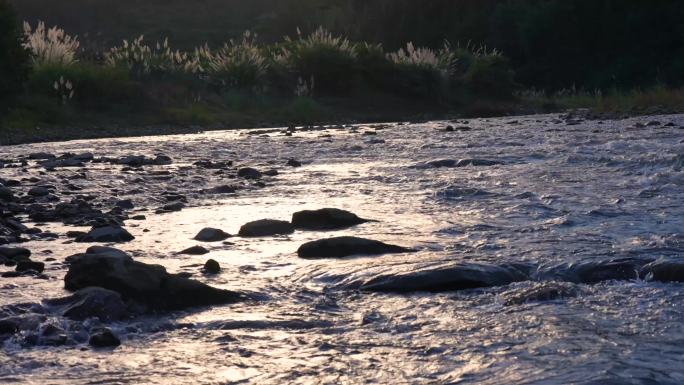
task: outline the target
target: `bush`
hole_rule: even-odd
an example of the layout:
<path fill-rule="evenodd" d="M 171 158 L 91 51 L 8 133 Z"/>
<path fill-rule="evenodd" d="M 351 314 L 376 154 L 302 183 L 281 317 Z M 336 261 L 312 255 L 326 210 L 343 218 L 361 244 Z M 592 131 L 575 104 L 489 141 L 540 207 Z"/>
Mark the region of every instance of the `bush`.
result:
<path fill-rule="evenodd" d="M 124 103 L 135 104 L 143 101 L 143 97 L 138 86 L 130 81 L 128 72 L 120 68 L 104 67 L 88 63 L 75 63 L 70 65 L 54 64 L 40 66 L 32 72 L 27 83 L 27 90 L 30 95 L 42 95 L 60 100 L 64 104 L 75 104 L 95 109 L 107 109 L 111 104 Z"/>
<path fill-rule="evenodd" d="M 405 48 L 401 48 L 396 52 L 388 54 L 388 58 L 393 65 L 394 91 L 402 95 L 427 99 L 440 99 L 446 96 L 453 60 L 453 55 L 446 47 L 439 51 L 421 47 L 415 47 L 412 43 L 408 43 Z"/>
<path fill-rule="evenodd" d="M 516 87 L 514 80 L 514 74 L 510 67 L 508 60 L 502 56 L 496 54 L 478 55 L 468 69 L 464 78 L 467 89 L 478 96 L 499 99 L 508 99 L 512 97 Z"/>
<path fill-rule="evenodd" d="M 0 0 L 0 112 L 12 96 L 14 96 L 20 92 L 23 83 L 28 73 L 28 54 L 21 45 L 21 38 L 14 12 L 9 3 L 5 0 Z"/>
<path fill-rule="evenodd" d="M 309 82 L 309 86 L 313 85 L 313 93 L 319 95 L 341 95 L 350 93 L 354 88 L 358 75 L 355 50 L 351 42 L 345 38 L 335 36 L 322 28 L 320 28 L 307 37 L 299 36 L 297 40 L 286 39 L 285 43 L 273 53 L 276 65 L 281 65 L 292 72 L 297 80 Z"/>
<path fill-rule="evenodd" d="M 207 46 L 195 50 L 195 55 L 204 72 L 209 75 L 213 82 L 218 84 L 223 88 L 230 88 L 256 91 L 265 88 L 265 79 L 269 64 L 261 49 L 256 43 L 256 36 L 247 31 L 243 35 L 242 40 L 237 42 L 231 40 L 213 53 Z"/>
<path fill-rule="evenodd" d="M 80 44 L 77 38 L 66 34 L 64 30 L 56 27 L 46 29 L 44 22 L 39 22 L 35 30 L 32 30 L 30 24 L 25 22 L 24 25 L 24 37 L 25 41 L 24 46 L 31 54 L 32 63 L 34 68 L 49 65 L 60 65 L 67 66 L 77 62 L 76 55 Z"/>
<path fill-rule="evenodd" d="M 121 46 L 111 48 L 105 55 L 105 61 L 108 66 L 118 68 L 122 68 L 128 70 L 133 77 L 140 79 L 147 77 L 160 78 L 164 78 L 170 75 L 185 74 L 189 73 L 192 74 L 200 72 L 201 68 L 198 57 L 176 50 L 172 50 L 166 38 L 162 43 L 157 42 L 152 48 L 144 42 L 144 37 L 141 36 L 131 42 L 124 40 Z"/>

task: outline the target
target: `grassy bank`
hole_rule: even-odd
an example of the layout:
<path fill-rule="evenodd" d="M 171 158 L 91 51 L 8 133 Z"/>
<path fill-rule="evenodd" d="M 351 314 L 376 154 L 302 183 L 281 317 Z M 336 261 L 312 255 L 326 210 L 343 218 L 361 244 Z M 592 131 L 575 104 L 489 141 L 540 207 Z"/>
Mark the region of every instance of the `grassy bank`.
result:
<path fill-rule="evenodd" d="M 100 136 L 123 132 L 117 127 L 144 127 L 157 133 L 191 130 L 198 126 L 216 128 L 323 124 L 336 122 L 363 121 L 411 120 L 473 111 L 490 115 L 500 114 L 511 105 L 516 86 L 507 59 L 495 50 L 453 47 L 446 42 L 439 50 L 415 46 L 410 42 L 398 50 L 387 52 L 379 45 L 353 41 L 320 28 L 310 34 L 287 37 L 275 44 L 261 44 L 256 35 L 246 31 L 240 39 L 229 41 L 216 48 L 203 44 L 191 50 L 176 50 L 167 39 L 147 43 L 142 36 L 95 54 L 84 51 L 79 40 L 58 28 L 47 28 L 41 23 L 34 27 L 24 24 L 24 47 L 30 54 L 30 72 L 20 93 L 2 117 L 2 143 Z"/>

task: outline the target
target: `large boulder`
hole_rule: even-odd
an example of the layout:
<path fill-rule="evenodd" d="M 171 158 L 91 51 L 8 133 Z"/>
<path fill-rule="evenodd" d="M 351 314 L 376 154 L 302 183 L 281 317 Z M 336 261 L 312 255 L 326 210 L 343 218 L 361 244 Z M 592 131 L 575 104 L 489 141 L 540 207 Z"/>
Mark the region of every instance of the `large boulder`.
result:
<path fill-rule="evenodd" d="M 303 244 L 297 251 L 299 257 L 306 259 L 341 258 L 356 255 L 377 255 L 393 253 L 403 253 L 412 252 L 415 250 L 399 246 L 388 244 L 378 241 L 355 237 L 344 236 L 314 241 Z"/>
<path fill-rule="evenodd" d="M 663 282 L 684 282 L 684 262 L 678 261 L 658 260 L 645 265 L 640 272 L 640 276 L 645 279 Z"/>
<path fill-rule="evenodd" d="M 539 280 L 549 280 L 591 284 L 612 280 L 631 280 L 639 278 L 639 272 L 643 266 L 652 261 L 652 259 L 626 258 L 614 258 L 616 259 L 595 260 L 591 260 L 567 263 L 563 263 L 539 268 L 534 277 Z"/>
<path fill-rule="evenodd" d="M 378 275 L 360 284 L 358 288 L 364 291 L 401 293 L 421 291 L 433 292 L 454 291 L 468 289 L 501 286 L 516 282 L 523 281 L 528 279 L 525 269 L 515 265 L 496 265 L 480 263 L 459 263 L 452 266 L 433 268 L 427 268 L 403 272 Z"/>
<path fill-rule="evenodd" d="M 90 318 L 95 317 L 99 318 L 103 322 L 107 322 L 119 320 L 127 318 L 130 314 L 120 294 L 114 291 L 105 289 L 100 287 L 89 287 L 76 291 L 73 295 L 61 298 L 44 300 L 44 303 L 48 306 L 58 307 L 61 314 L 70 319 L 80 321 Z"/>
<path fill-rule="evenodd" d="M 259 171 L 253 168 L 246 167 L 244 168 L 240 168 L 237 173 L 238 177 L 248 179 L 259 179 L 262 177 L 262 173 Z"/>
<path fill-rule="evenodd" d="M 96 331 L 89 337 L 89 345 L 90 345 L 96 348 L 106 348 L 110 347 L 113 348 L 119 346 L 121 342 L 119 338 L 108 328 L 103 328 Z"/>
<path fill-rule="evenodd" d="M 278 235 L 292 234 L 295 230 L 294 226 L 290 222 L 270 219 L 264 219 L 247 223 L 240 228 L 239 235 L 243 237 L 256 237 Z"/>
<path fill-rule="evenodd" d="M 325 208 L 317 210 L 307 210 L 294 213 L 292 219 L 292 223 L 296 229 L 309 230 L 331 230 L 342 229 L 368 222 L 369 220 L 364 219 L 348 211 L 334 208 Z"/>
<path fill-rule="evenodd" d="M 417 165 L 418 168 L 457 168 L 471 166 L 475 166 L 477 167 L 499 165 L 503 163 L 491 160 L 474 158 L 472 159 L 445 159 L 435 160 L 422 164 Z"/>
<path fill-rule="evenodd" d="M 136 239 L 128 231 L 119 226 L 113 226 L 93 227 L 87 234 L 77 237 L 76 242 L 127 242 Z"/>
<path fill-rule="evenodd" d="M 8 260 L 12 260 L 16 262 L 22 260 L 28 260 L 31 255 L 31 251 L 29 249 L 18 247 L 0 247 L 0 260 L 4 259 Z"/>
<path fill-rule="evenodd" d="M 220 242 L 232 236 L 222 230 L 214 228 L 203 228 L 194 238 L 195 240 L 205 242 Z"/>
<path fill-rule="evenodd" d="M 190 307 L 231 303 L 244 299 L 243 295 L 235 292 L 214 288 L 200 282 L 168 273 L 163 266 L 147 264 L 136 261 L 126 255 L 115 255 L 111 253 L 79 254 L 71 259 L 71 264 L 65 278 L 65 289 L 74 291 L 93 286 L 101 287 L 119 293 L 124 301 L 132 301 L 145 305 L 152 310 L 178 310 Z"/>

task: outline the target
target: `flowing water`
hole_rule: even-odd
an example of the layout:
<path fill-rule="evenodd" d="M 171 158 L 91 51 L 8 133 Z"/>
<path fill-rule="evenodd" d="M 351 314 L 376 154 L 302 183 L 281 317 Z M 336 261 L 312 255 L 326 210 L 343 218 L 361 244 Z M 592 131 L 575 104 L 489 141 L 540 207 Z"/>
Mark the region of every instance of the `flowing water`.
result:
<path fill-rule="evenodd" d="M 0 158 L 11 158 L 42 150 L 55 153 L 92 151 L 97 157 L 163 153 L 173 157 L 173 165 L 145 167 L 144 171 L 121 171 L 121 166 L 86 164 L 87 178 L 75 178 L 82 169 L 47 172 L 31 161 L 25 167 L 0 169 L 0 176 L 32 183 L 75 183 L 83 193 L 131 198 L 147 220 L 125 222 L 136 240 L 114 246 L 132 253 L 137 260 L 164 265 L 170 272 L 186 272 L 213 286 L 251 292 L 258 300 L 157 316 L 144 316 L 109 325 L 123 341 L 117 349 L 97 350 L 75 340 L 62 346 L 27 346 L 15 338 L 7 340 L 0 351 L 0 383 L 25 384 L 355 384 L 684 384 L 684 285 L 633 280 L 576 285 L 577 295 L 513 305 L 503 300 L 540 283 L 521 282 L 501 287 L 440 293 L 381 294 L 355 291 L 346 284 L 389 271 L 404 271 L 465 261 L 490 262 L 530 262 L 538 265 L 629 256 L 684 258 L 684 114 L 567 125 L 551 115 L 469 121 L 470 132 L 444 132 L 447 122 L 320 130 L 284 135 L 276 131 L 225 131 L 192 135 L 113 139 L 0 147 Z M 249 239 L 229 238 L 230 244 L 205 244 L 212 252 L 203 256 L 176 255 L 177 251 L 199 243 L 191 239 L 202 227 L 217 227 L 233 234 L 246 222 L 263 218 L 288 220 L 295 211 L 335 206 L 378 221 L 334 232 L 297 232 L 290 236 Z M 54 240 L 32 240 L 20 245 L 33 250 L 33 260 L 56 259 L 47 263 L 46 278 L 0 278 L 0 306 L 68 295 L 63 288 L 64 257 L 84 251 L 88 244 L 70 242 L 65 231 L 85 229 L 58 224 L 38 225 L 60 236 Z M 360 236 L 418 249 L 418 253 L 315 261 L 298 259 L 295 251 L 303 242 L 338 235 Z M 197 170 L 192 163 L 200 159 L 228 160 L 262 169 L 277 168 L 280 175 L 264 178 L 265 187 L 250 185 L 230 196 L 199 195 L 199 189 L 232 181 L 212 170 Z M 189 205 L 180 212 L 154 214 L 163 190 L 186 194 Z M 436 159 L 484 159 L 501 163 L 497 165 L 435 168 L 425 164 Z M 224 270 L 215 277 L 201 275 L 200 267 L 209 257 L 219 261 Z M 50 313 L 43 322 L 66 326 L 65 319 Z M 290 157 L 304 162 L 303 168 L 284 167 Z M 640 127 L 651 119 L 675 124 Z"/>

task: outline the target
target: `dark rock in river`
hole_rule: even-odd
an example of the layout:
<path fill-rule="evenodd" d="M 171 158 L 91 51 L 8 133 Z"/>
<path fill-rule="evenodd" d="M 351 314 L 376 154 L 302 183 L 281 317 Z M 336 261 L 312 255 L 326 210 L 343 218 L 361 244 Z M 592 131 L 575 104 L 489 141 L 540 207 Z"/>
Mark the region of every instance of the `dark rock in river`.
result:
<path fill-rule="evenodd" d="M 565 282 L 558 282 L 548 281 L 550 282 L 536 283 L 531 287 L 522 289 L 514 289 L 502 294 L 504 300 L 504 304 L 508 306 L 515 305 L 519 305 L 530 302 L 550 301 L 565 298 L 576 297 L 579 293 L 579 289 L 574 284 Z"/>
<path fill-rule="evenodd" d="M 38 273 L 42 273 L 44 271 L 45 265 L 43 262 L 27 261 L 21 261 L 17 263 L 15 270 L 18 272 L 25 272 L 30 270 L 34 271 Z"/>
<path fill-rule="evenodd" d="M 28 195 L 32 196 L 37 197 L 47 196 L 50 192 L 48 188 L 41 186 L 36 186 L 29 189 L 28 194 Z"/>
<path fill-rule="evenodd" d="M 367 222 L 370 220 L 363 219 L 348 211 L 332 208 L 326 208 L 318 210 L 307 210 L 294 213 L 292 219 L 292 223 L 296 229 L 311 230 L 328 230 L 343 229 Z"/>
<path fill-rule="evenodd" d="M 540 267 L 534 277 L 540 280 L 551 280 L 591 284 L 611 280 L 630 280 L 639 278 L 639 272 L 643 266 L 652 261 L 652 259 L 618 258 L 619 259 L 596 260 L 592 260 L 559 264 L 548 267 Z"/>
<path fill-rule="evenodd" d="M 177 201 L 176 202 L 172 202 L 165 205 L 161 208 L 162 211 L 166 212 L 170 212 L 181 211 L 184 207 L 185 209 L 185 205 L 183 202 Z"/>
<path fill-rule="evenodd" d="M 403 253 L 414 252 L 414 250 L 373 240 L 366 239 L 362 238 L 345 236 L 314 241 L 303 244 L 297 251 L 299 257 L 307 259 L 340 258 L 356 255 L 377 255 L 393 253 Z"/>
<path fill-rule="evenodd" d="M 288 166 L 296 168 L 302 166 L 302 163 L 294 159 L 289 159 L 286 164 Z"/>
<path fill-rule="evenodd" d="M 89 344 L 94 347 L 99 348 L 111 347 L 115 347 L 119 346 L 121 342 L 117 336 L 108 328 L 104 328 L 97 331 L 90 336 L 89 340 Z"/>
<path fill-rule="evenodd" d="M 232 236 L 222 230 L 213 228 L 203 228 L 194 238 L 195 240 L 205 242 L 217 242 L 222 241 Z"/>
<path fill-rule="evenodd" d="M 177 254 L 186 255 L 203 255 L 209 253 L 209 250 L 201 246 L 192 246 L 177 253 Z"/>
<path fill-rule="evenodd" d="M 94 227 L 86 234 L 75 239 L 78 242 L 127 242 L 135 239 L 130 233 L 121 227 L 117 226 L 106 226 L 102 227 Z"/>
<path fill-rule="evenodd" d="M 468 263 L 462 263 L 451 266 L 436 268 L 428 268 L 394 274 L 382 274 L 360 284 L 359 289 L 366 291 L 403 293 L 421 291 L 436 292 L 451 291 L 507 285 L 514 282 L 524 281 L 528 279 L 526 272 L 518 266 L 512 264 L 508 265 L 499 265 Z"/>
<path fill-rule="evenodd" d="M 14 199 L 14 194 L 12 190 L 4 186 L 0 185 L 0 201 L 13 201 Z"/>
<path fill-rule="evenodd" d="M 27 260 L 31 256 L 31 252 L 29 249 L 18 247 L 0 247 L 0 259 L 4 259 L 17 261 L 22 260 Z"/>
<path fill-rule="evenodd" d="M 484 159 L 462 159 L 458 160 L 452 159 L 443 159 L 441 160 L 436 160 L 414 166 L 414 167 L 419 168 L 456 168 L 470 166 L 490 166 L 503 164 L 501 162 Z"/>
<path fill-rule="evenodd" d="M 214 288 L 200 282 L 168 273 L 163 266 L 146 264 L 134 260 L 128 256 L 107 253 L 79 254 L 71 258 L 71 264 L 65 278 L 65 289 L 75 291 L 88 287 L 97 286 L 118 292 L 124 301 L 132 301 L 145 305 L 152 310 L 178 310 L 190 307 L 232 303 L 244 299 L 243 295 L 235 292 Z"/>
<path fill-rule="evenodd" d="M 684 262 L 678 261 L 659 260 L 648 264 L 643 267 L 640 274 L 642 278 L 662 282 L 684 282 Z"/>
<path fill-rule="evenodd" d="M 262 177 L 262 173 L 257 170 L 256 169 L 247 167 L 248 168 L 242 168 L 238 170 L 238 177 L 244 178 L 247 179 L 259 179 Z"/>
<path fill-rule="evenodd" d="M 220 265 L 216 260 L 210 259 L 205 262 L 203 269 L 207 273 L 212 274 L 216 274 L 220 273 L 221 269 Z"/>
<path fill-rule="evenodd" d="M 237 191 L 237 187 L 236 186 L 226 185 L 220 185 L 222 186 L 217 186 L 203 191 L 206 193 L 209 194 L 233 194 Z"/>
<path fill-rule="evenodd" d="M 293 233 L 295 229 L 290 222 L 277 220 L 265 219 L 247 223 L 240 228 L 239 235 L 245 237 L 254 237 L 289 234 Z"/>
<path fill-rule="evenodd" d="M 119 200 L 115 202 L 115 206 L 120 208 L 122 209 L 129 210 L 134 208 L 134 205 L 131 199 L 127 199 L 123 200 Z"/>
<path fill-rule="evenodd" d="M 80 321 L 90 318 L 95 317 L 99 318 L 103 322 L 108 322 L 120 320 L 126 318 L 130 315 L 126 305 L 119 293 L 99 287 L 89 287 L 79 290 L 70 296 L 62 298 L 45 300 L 44 303 L 49 306 L 61 307 L 60 313 L 64 316 L 70 319 Z"/>

